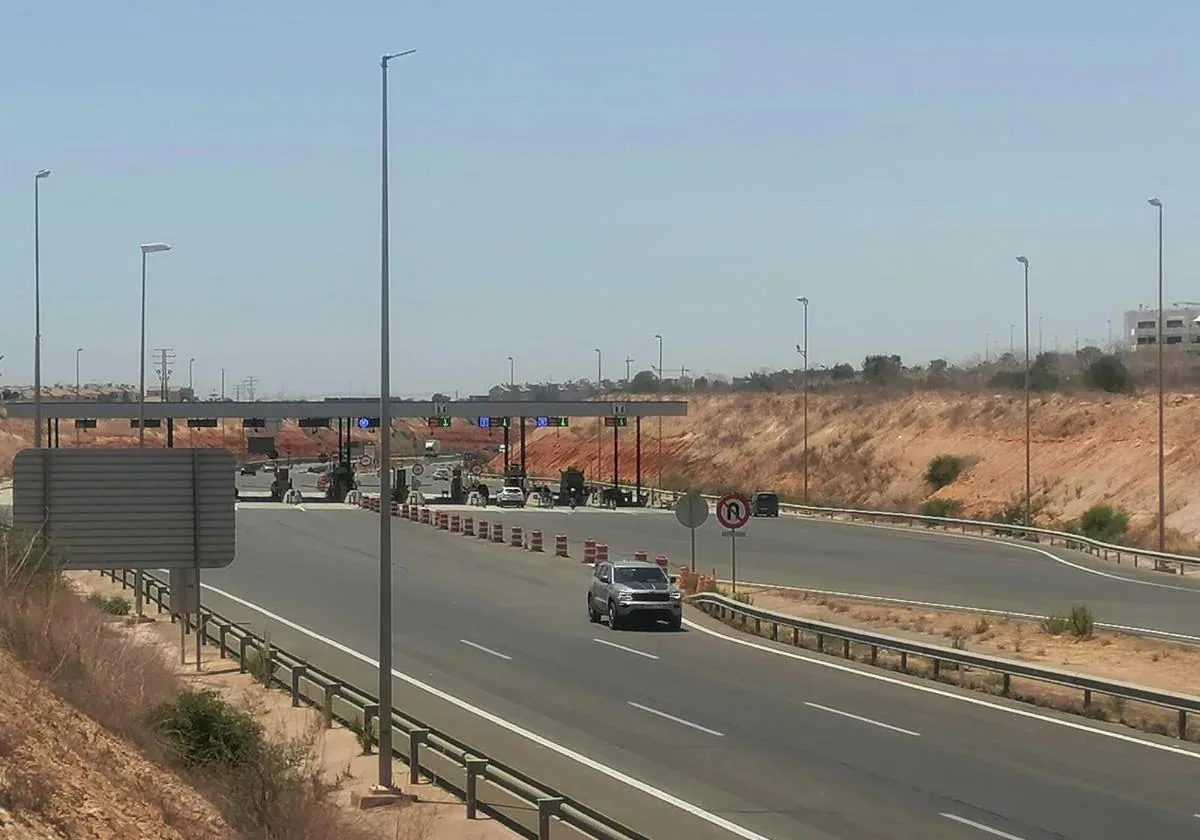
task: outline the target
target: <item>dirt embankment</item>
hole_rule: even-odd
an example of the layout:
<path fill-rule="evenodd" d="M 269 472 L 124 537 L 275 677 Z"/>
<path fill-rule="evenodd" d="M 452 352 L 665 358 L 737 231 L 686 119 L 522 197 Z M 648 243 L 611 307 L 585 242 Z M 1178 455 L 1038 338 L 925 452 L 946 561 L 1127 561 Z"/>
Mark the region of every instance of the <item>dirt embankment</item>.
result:
<path fill-rule="evenodd" d="M 898 395 L 858 392 L 809 395 L 809 498 L 813 503 L 910 510 L 932 495 L 959 501 L 964 516 L 987 516 L 1024 497 L 1024 404 L 1022 394 L 969 395 L 935 392 Z M 1099 503 L 1118 505 L 1130 514 L 1130 542 L 1150 536 L 1157 524 L 1157 403 L 1150 397 L 1035 395 L 1032 404 L 1032 466 L 1035 518 L 1041 523 L 1060 524 Z M 800 501 L 803 484 L 804 441 L 802 393 L 690 396 L 688 417 L 664 419 L 661 450 L 656 417 L 642 421 L 642 471 L 645 484 L 656 485 L 661 469 L 664 486 L 675 489 L 690 486 L 705 491 L 774 489 L 790 501 Z M 1193 479 L 1200 461 L 1200 400 L 1190 395 L 1168 395 L 1166 410 L 1166 498 L 1169 539 L 1177 550 L 1200 550 L 1200 484 Z M 527 462 L 533 475 L 552 475 L 566 466 L 579 465 L 592 477 L 611 481 L 613 465 L 612 429 L 604 427 L 598 453 L 596 421 L 578 419 L 570 429 L 536 430 L 527 440 Z M 962 457 L 965 468 L 956 480 L 934 494 L 923 478 L 929 461 L 940 454 Z M 633 421 L 619 435 L 621 481 L 635 481 Z"/>

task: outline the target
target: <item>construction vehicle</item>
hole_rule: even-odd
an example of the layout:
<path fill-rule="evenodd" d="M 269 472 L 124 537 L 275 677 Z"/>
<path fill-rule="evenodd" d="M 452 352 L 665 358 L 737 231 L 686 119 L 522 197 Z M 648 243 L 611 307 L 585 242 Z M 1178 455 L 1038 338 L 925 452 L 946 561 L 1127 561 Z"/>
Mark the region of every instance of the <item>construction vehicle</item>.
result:
<path fill-rule="evenodd" d="M 578 468 L 573 466 L 560 471 L 560 482 L 558 492 L 554 500 L 556 504 L 564 504 L 572 507 L 585 503 L 590 491 L 586 483 L 584 472 Z"/>
<path fill-rule="evenodd" d="M 424 442 L 424 455 L 428 458 L 437 457 L 441 452 L 441 444 L 439 440 L 433 439 L 429 439 Z"/>

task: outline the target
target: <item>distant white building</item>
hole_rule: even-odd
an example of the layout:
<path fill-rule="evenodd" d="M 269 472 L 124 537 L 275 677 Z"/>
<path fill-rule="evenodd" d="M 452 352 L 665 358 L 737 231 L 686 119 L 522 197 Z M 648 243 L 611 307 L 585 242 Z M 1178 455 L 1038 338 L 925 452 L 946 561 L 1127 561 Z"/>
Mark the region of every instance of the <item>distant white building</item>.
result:
<path fill-rule="evenodd" d="M 1161 314 L 1164 345 L 1184 345 L 1189 351 L 1200 352 L 1200 303 L 1175 304 L 1163 309 Z M 1124 342 L 1132 350 L 1155 346 L 1157 342 L 1159 310 L 1152 308 L 1140 307 L 1136 310 L 1125 311 L 1124 320 Z"/>

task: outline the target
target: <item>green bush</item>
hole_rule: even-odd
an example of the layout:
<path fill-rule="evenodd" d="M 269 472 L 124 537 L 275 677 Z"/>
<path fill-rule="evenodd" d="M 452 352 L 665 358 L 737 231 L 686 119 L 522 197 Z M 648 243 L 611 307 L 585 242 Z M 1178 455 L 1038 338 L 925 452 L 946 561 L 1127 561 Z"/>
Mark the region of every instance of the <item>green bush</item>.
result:
<path fill-rule="evenodd" d="M 1108 505 L 1097 505 L 1088 509 L 1080 518 L 1078 525 L 1079 533 L 1092 539 L 1104 542 L 1116 542 L 1125 534 L 1128 524 L 1127 514 Z"/>
<path fill-rule="evenodd" d="M 258 682 L 267 688 L 271 687 L 278 669 L 278 663 L 270 652 L 269 642 L 262 647 L 254 645 L 247 648 L 245 665 L 246 669 L 254 678 Z"/>
<path fill-rule="evenodd" d="M 132 604 L 130 600 L 121 595 L 105 596 L 98 593 L 93 593 L 88 596 L 88 602 L 103 612 L 116 616 L 128 616 L 132 609 Z"/>
<path fill-rule="evenodd" d="M 256 758 L 263 751 L 264 733 L 261 724 L 249 715 L 234 708 L 211 689 L 182 691 L 175 699 L 161 704 L 150 711 L 147 721 L 151 728 L 164 738 L 182 764 L 188 767 L 225 768 L 238 767 Z"/>
<path fill-rule="evenodd" d="M 938 455 L 929 462 L 924 477 L 927 482 L 936 489 L 940 489 L 954 482 L 961 473 L 963 468 L 963 459 L 953 455 Z"/>
<path fill-rule="evenodd" d="M 355 715 L 346 726 L 354 735 L 364 755 L 369 755 L 378 742 L 378 722 L 377 718 L 372 719 L 370 727 L 365 726 L 361 715 Z"/>
<path fill-rule="evenodd" d="M 955 499 L 937 498 L 931 498 L 923 502 L 919 508 L 919 513 L 924 516 L 948 518 L 953 516 L 961 508 L 961 502 Z"/>
<path fill-rule="evenodd" d="M 1129 393 L 1133 391 L 1133 379 L 1125 364 L 1119 357 L 1112 355 L 1102 355 L 1087 364 L 1086 377 L 1089 383 L 1094 387 L 1109 393 Z"/>
<path fill-rule="evenodd" d="M 1053 614 L 1044 619 L 1041 623 L 1042 631 L 1052 635 L 1062 635 L 1066 634 L 1081 638 L 1090 638 L 1094 631 L 1094 617 L 1090 608 L 1085 605 L 1073 605 L 1069 613 L 1065 614 Z"/>

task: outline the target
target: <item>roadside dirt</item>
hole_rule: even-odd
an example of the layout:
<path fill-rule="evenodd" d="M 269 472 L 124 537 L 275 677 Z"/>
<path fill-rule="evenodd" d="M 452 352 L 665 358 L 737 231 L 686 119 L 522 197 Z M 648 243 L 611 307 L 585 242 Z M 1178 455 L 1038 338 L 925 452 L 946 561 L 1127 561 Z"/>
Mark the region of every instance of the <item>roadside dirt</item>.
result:
<path fill-rule="evenodd" d="M 1200 647 L 1157 639 L 1100 630 L 1085 638 L 1047 632 L 1038 621 L 1007 616 L 910 607 L 799 591 L 739 586 L 739 593 L 751 594 L 755 606 L 789 615 L 884 633 L 889 635 L 987 654 L 1200 697 Z M 1088 712 L 1093 717 L 1120 721 L 1152 732 L 1174 732 L 1176 713 L 1143 704 L 1096 698 Z M 1012 694 L 1039 704 L 1082 712 L 1081 691 L 1065 687 L 1014 678 Z M 967 684 L 994 693 L 999 691 L 999 679 L 991 675 L 967 670 Z M 931 674 L 930 665 L 910 657 L 909 672 Z M 899 668 L 899 657 L 880 652 L 879 662 L 886 667 Z M 841 643 L 832 639 L 825 650 L 841 653 Z M 947 666 L 950 682 L 958 682 L 960 675 Z M 763 625 L 763 634 L 768 636 L 770 627 Z M 865 654 L 855 646 L 858 659 Z"/>
<path fill-rule="evenodd" d="M 517 840 L 518 834 L 481 815 L 473 822 L 466 821 L 464 804 L 429 782 L 409 787 L 407 767 L 396 761 L 393 775 L 400 792 L 417 797 L 414 803 L 360 812 L 355 805 L 354 795 L 368 792 L 376 777 L 377 755 L 363 755 L 354 734 L 336 722 L 333 728 L 320 734 L 320 757 L 329 779 L 341 778 L 344 783 L 337 800 L 347 819 L 372 830 L 382 840 Z M 202 672 L 195 672 L 194 639 L 189 637 L 188 663 L 175 665 L 185 683 L 214 689 L 231 702 L 254 709 L 269 732 L 280 738 L 296 738 L 320 729 L 320 714 L 309 708 L 292 708 L 286 692 L 265 689 L 249 675 L 239 673 L 236 664 L 220 658 L 210 645 L 202 649 Z M 130 627 L 149 644 L 159 646 L 174 664 L 180 662 L 178 628 L 165 616 L 156 616 L 154 608 L 146 611 L 155 621 Z M 68 573 L 72 585 L 83 595 L 93 594 L 132 596 L 118 584 L 93 572 Z M 128 833 L 121 838 L 157 837 L 161 835 Z M 162 772 L 147 766 L 141 774 L 150 777 Z"/>

